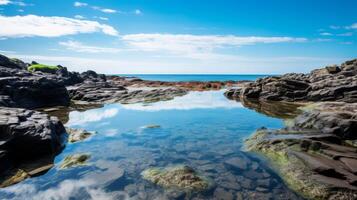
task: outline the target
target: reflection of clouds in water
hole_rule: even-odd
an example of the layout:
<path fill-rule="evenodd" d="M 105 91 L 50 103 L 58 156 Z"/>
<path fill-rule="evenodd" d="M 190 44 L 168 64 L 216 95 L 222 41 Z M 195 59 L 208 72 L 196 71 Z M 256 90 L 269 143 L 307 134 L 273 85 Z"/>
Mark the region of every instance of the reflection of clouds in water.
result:
<path fill-rule="evenodd" d="M 96 162 L 96 166 L 102 169 L 105 169 L 105 171 L 97 172 L 90 172 L 84 175 L 83 179 L 77 180 L 70 179 L 60 182 L 58 186 L 45 190 L 38 188 L 34 185 L 28 184 L 20 184 L 16 185 L 6 188 L 2 191 L 9 195 L 15 195 L 6 199 L 15 199 L 16 200 L 31 199 L 35 200 L 40 199 L 63 200 L 80 197 L 84 199 L 106 200 L 119 199 L 129 199 L 128 194 L 122 191 L 108 192 L 99 188 L 104 185 L 102 184 L 107 185 L 118 179 L 123 178 L 124 172 L 122 168 L 116 167 L 115 163 L 111 161 L 100 160 Z"/>
<path fill-rule="evenodd" d="M 117 130 L 119 129 L 108 129 L 104 131 L 103 134 L 108 137 L 112 137 L 116 135 L 116 133 L 117 135 L 119 131 Z"/>
<path fill-rule="evenodd" d="M 163 101 L 146 105 L 148 104 L 132 104 L 122 105 L 126 109 L 132 110 L 149 111 L 172 110 L 181 110 L 200 109 L 204 109 L 227 108 L 241 108 L 242 106 L 240 103 L 228 100 L 222 93 L 222 91 L 207 91 L 205 92 L 191 92 L 181 97 L 177 97 L 173 100 L 169 101 Z"/>
<path fill-rule="evenodd" d="M 83 112 L 74 111 L 69 114 L 69 122 L 65 125 L 69 126 L 78 125 L 84 125 L 90 122 L 95 122 L 100 121 L 104 119 L 113 117 L 117 115 L 118 111 L 118 109 L 116 108 L 112 108 L 108 109 L 99 109 L 91 110 Z"/>

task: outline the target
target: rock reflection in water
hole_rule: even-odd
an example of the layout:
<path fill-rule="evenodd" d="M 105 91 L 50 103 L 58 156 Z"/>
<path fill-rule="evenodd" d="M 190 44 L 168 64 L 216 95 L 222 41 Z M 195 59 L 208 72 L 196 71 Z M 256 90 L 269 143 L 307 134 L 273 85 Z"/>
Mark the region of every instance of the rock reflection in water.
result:
<path fill-rule="evenodd" d="M 245 107 L 252 109 L 258 112 L 275 118 L 286 119 L 291 119 L 295 117 L 301 113 L 301 110 L 297 109 L 303 104 L 292 103 L 288 102 L 283 102 L 263 101 L 252 100 L 245 98 L 241 98 L 240 101 Z"/>

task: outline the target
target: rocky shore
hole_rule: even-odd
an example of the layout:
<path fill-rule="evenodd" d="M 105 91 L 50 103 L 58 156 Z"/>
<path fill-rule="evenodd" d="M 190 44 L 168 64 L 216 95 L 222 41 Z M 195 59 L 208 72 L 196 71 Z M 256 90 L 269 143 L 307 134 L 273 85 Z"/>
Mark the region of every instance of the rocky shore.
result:
<path fill-rule="evenodd" d="M 228 90 L 225 94 L 228 98 L 240 101 L 247 107 L 270 116 L 285 119 L 286 127 L 279 130 L 268 130 L 264 128 L 256 131 L 246 142 L 247 150 L 256 152 L 267 157 L 290 187 L 309 199 L 357 199 L 357 117 L 357 60 L 350 60 L 338 66 L 328 66 L 324 68 L 315 70 L 308 74 L 297 74 L 293 73 L 280 76 L 263 78 L 251 83 L 245 84 L 242 88 Z"/>
<path fill-rule="evenodd" d="M 216 90 L 237 84 L 236 82 L 175 82 L 146 81 L 136 78 L 130 78 L 115 76 L 108 76 L 91 71 L 81 73 L 68 71 L 66 67 L 60 66 L 47 66 L 36 62 L 26 63 L 20 60 L 0 55 L 0 127 L 1 131 L 0 142 L 0 187 L 4 187 L 18 182 L 24 179 L 46 171 L 51 168 L 55 155 L 59 153 L 67 142 L 77 142 L 90 137 L 91 133 L 81 130 L 66 129 L 62 124 L 67 122 L 69 112 L 75 110 L 84 110 L 102 106 L 108 103 L 149 103 L 168 100 L 184 95 L 191 91 Z"/>

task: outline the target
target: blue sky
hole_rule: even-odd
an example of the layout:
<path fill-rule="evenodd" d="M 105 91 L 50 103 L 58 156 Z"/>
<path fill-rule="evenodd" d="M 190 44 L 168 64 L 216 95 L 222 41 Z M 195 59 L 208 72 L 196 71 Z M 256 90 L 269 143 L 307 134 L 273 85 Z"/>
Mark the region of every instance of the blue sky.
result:
<path fill-rule="evenodd" d="M 43 63 L 66 65 L 70 70 L 81 71 L 91 69 L 104 73 L 213 73 L 256 74 L 276 74 L 288 72 L 304 72 L 329 64 L 338 64 L 348 59 L 356 58 L 357 43 L 357 1 L 351 0 L 269 0 L 209 0 L 205 1 L 193 0 L 85 0 L 78 1 L 62 0 L 44 1 L 40 0 L 0 0 L 0 53 L 13 57 L 21 58 L 27 61 L 35 60 Z"/>

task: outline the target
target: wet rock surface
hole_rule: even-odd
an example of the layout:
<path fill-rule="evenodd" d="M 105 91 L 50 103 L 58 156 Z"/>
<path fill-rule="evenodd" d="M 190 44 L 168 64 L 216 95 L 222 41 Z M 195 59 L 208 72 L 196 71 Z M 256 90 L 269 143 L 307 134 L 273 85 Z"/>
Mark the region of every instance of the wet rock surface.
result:
<path fill-rule="evenodd" d="M 1 162 L 0 171 L 3 176 L 8 177 L 8 173 L 13 169 L 15 169 L 27 162 L 32 160 L 36 160 L 45 157 L 53 161 L 54 156 L 62 150 L 64 143 L 64 137 L 66 132 L 61 122 L 55 117 L 49 117 L 48 115 L 38 112 L 30 110 L 13 108 L 0 107 L 0 127 L 1 131 L 0 144 L 0 149 L 1 155 L 0 160 Z M 25 176 L 31 176 L 31 173 L 25 171 L 29 175 Z"/>
<path fill-rule="evenodd" d="M 306 106 L 302 108 L 303 112 L 290 122 L 286 128 L 279 130 L 271 130 L 263 129 L 259 130 L 250 138 L 246 142 L 246 146 L 248 150 L 261 153 L 269 158 L 278 170 L 286 182 L 294 189 L 300 192 L 308 198 L 315 199 L 353 199 L 357 198 L 357 187 L 356 183 L 357 175 L 355 167 L 357 166 L 357 149 L 346 141 L 356 141 L 355 118 L 355 110 L 357 107 L 357 103 L 329 102 L 325 103 L 317 103 Z"/>
<path fill-rule="evenodd" d="M 227 90 L 224 95 L 231 99 L 239 100 L 245 106 L 270 116 L 286 119 L 286 127 L 280 130 L 272 130 L 262 129 L 257 131 L 246 143 L 248 150 L 255 151 L 263 154 L 269 158 L 281 174 L 284 179 L 293 189 L 302 193 L 308 198 L 315 199 L 357 199 L 356 170 L 353 169 L 357 162 L 356 152 L 357 126 L 356 116 L 357 106 L 357 60 L 352 60 L 344 63 L 339 66 L 335 65 L 312 71 L 308 74 L 299 74 L 293 73 L 277 76 L 263 78 L 251 83 L 244 84 L 241 88 Z"/>
<path fill-rule="evenodd" d="M 97 104 L 112 103 L 117 102 L 127 104 L 131 103 L 148 102 L 155 102 L 159 101 L 170 100 L 177 96 L 181 96 L 187 94 L 186 90 L 178 88 L 155 88 L 151 89 L 143 90 L 139 88 L 135 90 L 130 90 L 120 85 L 112 83 L 104 82 L 89 82 L 73 86 L 67 88 L 70 94 L 71 99 L 75 101 L 76 104 Z"/>
<path fill-rule="evenodd" d="M 314 70 L 308 74 L 291 73 L 280 76 L 276 76 L 263 78 L 251 83 L 246 84 L 239 89 L 234 89 L 227 91 L 225 95 L 230 98 L 238 99 L 243 97 L 253 99 L 279 101 L 332 101 L 355 102 L 357 101 L 357 60 L 352 60 L 344 63 L 339 66 L 330 66 L 320 69 Z"/>

